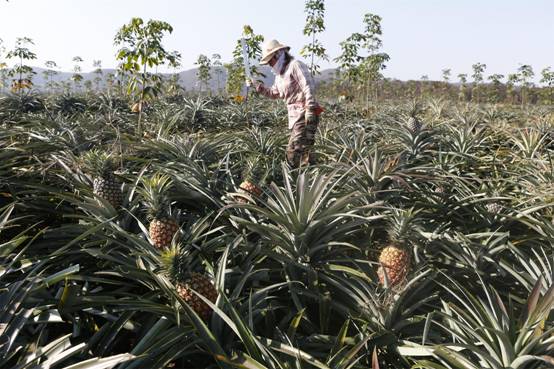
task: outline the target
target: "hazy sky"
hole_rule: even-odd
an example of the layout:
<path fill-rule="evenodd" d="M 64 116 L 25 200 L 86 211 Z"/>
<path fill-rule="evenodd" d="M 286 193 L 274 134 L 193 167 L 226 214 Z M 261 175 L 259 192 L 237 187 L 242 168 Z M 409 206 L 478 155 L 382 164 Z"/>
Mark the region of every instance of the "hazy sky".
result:
<path fill-rule="evenodd" d="M 432 79 L 440 79 L 442 69 L 451 67 L 453 77 L 460 73 L 471 73 L 471 65 L 478 62 L 487 64 L 486 75 L 497 73 L 507 74 L 515 71 L 521 63 L 532 65 L 537 75 L 546 66 L 554 66 L 554 0 L 326 0 L 325 32 L 319 37 L 333 59 L 340 54 L 339 43 L 352 33 L 362 31 L 362 17 L 367 11 L 383 17 L 383 50 L 392 57 L 384 74 L 388 77 L 415 80 L 426 74 Z M 275 38 L 290 45 L 295 55 L 308 40 L 302 33 L 305 17 L 303 0 L 184 0 L 178 1 L 160 0 L 1 0 L 0 5 L 0 37 L 8 49 L 13 48 L 16 37 L 30 36 L 36 44 L 31 48 L 39 57 L 32 65 L 43 66 L 46 60 L 54 60 L 65 71 L 72 70 L 74 56 L 81 56 L 85 61 L 82 65 L 84 71 L 92 70 L 93 59 L 100 59 L 104 68 L 116 66 L 113 38 L 119 28 L 133 17 L 168 21 L 174 28 L 174 32 L 163 39 L 167 49 L 182 52 L 182 69 L 192 69 L 199 54 L 221 54 L 224 61 L 230 60 L 232 50 L 244 24 L 250 24 L 256 33 L 261 34 L 268 39 Z M 323 61 L 322 68 L 335 66 Z"/>

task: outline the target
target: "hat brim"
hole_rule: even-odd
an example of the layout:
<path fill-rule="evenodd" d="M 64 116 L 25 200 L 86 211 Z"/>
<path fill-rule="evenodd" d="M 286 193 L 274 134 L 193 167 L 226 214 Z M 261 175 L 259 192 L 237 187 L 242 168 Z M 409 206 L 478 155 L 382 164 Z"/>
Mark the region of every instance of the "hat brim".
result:
<path fill-rule="evenodd" d="M 270 53 L 265 56 L 261 59 L 259 64 L 264 65 L 268 64 L 269 62 L 277 51 L 284 49 L 286 49 L 287 53 L 290 49 L 290 47 L 284 45 L 275 49 Z"/>

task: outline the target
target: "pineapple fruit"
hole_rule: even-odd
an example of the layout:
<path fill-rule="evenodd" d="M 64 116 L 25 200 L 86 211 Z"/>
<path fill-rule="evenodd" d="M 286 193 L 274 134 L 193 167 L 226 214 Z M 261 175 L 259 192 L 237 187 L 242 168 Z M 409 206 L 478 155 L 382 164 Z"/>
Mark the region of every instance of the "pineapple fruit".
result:
<path fill-rule="evenodd" d="M 412 258 L 408 248 L 416 233 L 417 225 L 415 218 L 416 211 L 408 210 L 394 211 L 388 231 L 390 242 L 381 252 L 379 256 L 379 267 L 377 271 L 380 283 L 385 286 L 396 287 L 402 284 L 411 270 Z"/>
<path fill-rule="evenodd" d="M 175 244 L 162 252 L 160 260 L 165 273 L 174 284 L 177 293 L 202 319 L 207 320 L 211 314 L 212 310 L 197 294 L 201 295 L 213 303 L 217 300 L 218 293 L 212 281 L 207 275 L 197 272 L 203 268 L 199 264 L 202 259 L 198 257 L 194 248 L 188 248 L 179 244 Z"/>
<path fill-rule="evenodd" d="M 93 182 L 93 193 L 97 196 L 106 200 L 115 208 L 121 207 L 123 200 L 123 196 L 121 188 L 121 184 L 116 178 L 113 172 L 115 168 L 114 162 L 110 154 L 96 150 L 92 150 L 86 154 L 84 158 L 85 166 L 89 168 L 93 173 L 94 177 Z"/>
<path fill-rule="evenodd" d="M 387 281 L 389 286 L 396 286 L 403 282 L 410 270 L 411 257 L 408 251 L 393 244 L 392 244 L 385 247 L 381 252 L 379 258 L 379 262 L 381 265 L 377 271 L 380 283 L 384 286 Z"/>
<path fill-rule="evenodd" d="M 492 214 L 496 214 L 500 213 L 503 209 L 503 206 L 497 202 L 490 202 L 492 203 L 487 203 L 485 206 L 487 211 Z"/>
<path fill-rule="evenodd" d="M 413 101 L 409 106 L 408 118 L 406 121 L 406 125 L 409 130 L 413 133 L 415 133 L 419 132 L 422 128 L 422 124 L 420 120 L 418 118 L 418 114 L 422 113 L 422 109 L 420 103 L 417 101 Z"/>
<path fill-rule="evenodd" d="M 262 195 L 263 192 L 259 185 L 264 182 L 267 177 L 268 173 L 266 162 L 260 154 L 255 156 L 252 156 L 247 159 L 246 166 L 243 172 L 243 180 L 239 186 L 238 192 L 241 193 L 248 194 L 254 197 L 258 197 Z M 248 201 L 245 197 L 237 196 L 236 201 L 241 203 L 245 203 Z"/>
<path fill-rule="evenodd" d="M 422 123 L 419 121 L 417 117 L 412 116 L 408 119 L 407 124 L 408 129 L 412 132 L 415 133 L 420 131 L 422 127 Z"/>
<path fill-rule="evenodd" d="M 179 226 L 175 220 L 169 217 L 163 217 L 159 219 L 155 217 L 149 222 L 149 235 L 152 240 L 153 245 L 159 248 L 166 247 L 171 244 L 172 239 L 179 229 Z"/>
<path fill-rule="evenodd" d="M 169 200 L 167 193 L 171 185 L 171 178 L 166 175 L 156 174 L 150 178 L 141 178 L 143 187 L 138 190 L 142 197 L 148 213 L 147 217 L 149 221 L 149 235 L 154 246 L 158 248 L 168 247 L 171 243 L 172 239 L 179 229 L 179 225 L 171 215 L 171 209 Z"/>
<path fill-rule="evenodd" d="M 499 199 L 502 195 L 501 194 L 509 192 L 504 186 L 500 184 L 491 185 L 491 188 L 486 189 L 488 197 L 491 201 L 486 203 L 485 206 L 486 211 L 492 215 L 496 215 L 502 212 L 505 208 L 503 204 L 503 200 Z"/>
<path fill-rule="evenodd" d="M 239 189 L 254 196 L 260 196 L 262 193 L 262 189 L 255 184 L 253 183 L 249 180 L 246 180 L 240 183 Z M 244 201 L 243 197 L 238 201 Z"/>
<path fill-rule="evenodd" d="M 179 295 L 202 319 L 207 320 L 209 317 L 212 311 L 211 307 L 207 304 L 197 295 L 193 292 L 193 290 L 206 298 L 214 304 L 218 295 L 215 287 L 208 276 L 194 272 L 183 282 L 177 284 L 176 288 Z"/>

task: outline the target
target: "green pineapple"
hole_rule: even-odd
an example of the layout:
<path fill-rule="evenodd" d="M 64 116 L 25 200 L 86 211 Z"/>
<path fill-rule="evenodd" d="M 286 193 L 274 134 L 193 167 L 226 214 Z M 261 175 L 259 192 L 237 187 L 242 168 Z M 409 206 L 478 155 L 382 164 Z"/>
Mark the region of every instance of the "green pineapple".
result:
<path fill-rule="evenodd" d="M 422 129 L 422 124 L 418 117 L 418 116 L 422 111 L 422 109 L 419 102 L 415 101 L 413 101 L 409 106 L 408 119 L 407 117 L 406 124 L 407 128 L 413 133 L 417 133 L 418 132 Z"/>
<path fill-rule="evenodd" d="M 123 200 L 123 196 L 121 188 L 121 182 L 118 181 L 114 174 L 115 164 L 111 154 L 97 150 L 88 151 L 83 158 L 84 164 L 93 172 L 93 193 L 97 196 L 106 200 L 115 208 L 121 207 Z"/>
<path fill-rule="evenodd" d="M 153 245 L 159 248 L 168 247 L 171 243 L 172 239 L 179 229 L 179 225 L 171 215 L 171 210 L 170 201 L 167 193 L 172 184 L 170 176 L 160 174 L 156 174 L 149 178 L 143 177 L 141 180 L 143 187 L 138 189 L 143 198 L 143 201 L 147 209 L 147 218 L 149 221 L 149 234 Z"/>

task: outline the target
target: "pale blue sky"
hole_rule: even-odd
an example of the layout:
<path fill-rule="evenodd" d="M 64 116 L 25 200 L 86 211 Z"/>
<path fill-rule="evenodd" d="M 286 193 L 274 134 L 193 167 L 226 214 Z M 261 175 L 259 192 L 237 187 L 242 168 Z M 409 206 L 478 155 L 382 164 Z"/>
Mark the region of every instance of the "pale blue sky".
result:
<path fill-rule="evenodd" d="M 521 63 L 532 65 L 537 75 L 546 66 L 554 66 L 554 0 L 326 0 L 326 31 L 319 37 L 333 59 L 340 54 L 339 43 L 353 32 L 362 31 L 362 16 L 369 11 L 382 17 L 384 51 L 392 56 L 384 75 L 401 79 L 417 79 L 426 74 L 432 79 L 440 79 L 442 68 L 451 68 L 453 77 L 460 73 L 471 73 L 471 65 L 478 62 L 487 64 L 486 75 L 497 73 L 507 74 L 515 71 Z M 78 55 L 84 59 L 83 71 L 92 70 L 92 59 L 101 59 L 105 68 L 116 66 L 113 38 L 118 29 L 133 17 L 168 21 L 174 28 L 174 33 L 163 38 L 167 50 L 179 50 L 182 54 L 183 69 L 191 69 L 199 54 L 220 53 L 224 61 L 230 60 L 233 47 L 245 24 L 251 25 L 256 33 L 264 35 L 266 39 L 275 38 L 290 45 L 294 55 L 308 41 L 302 34 L 305 17 L 303 0 L 194 0 L 171 1 L 166 0 L 8 0 L 0 3 L 0 37 L 8 49 L 13 48 L 16 37 L 28 36 L 34 40 L 38 59 L 33 65 L 44 66 L 45 60 L 55 60 L 63 70 L 72 70 L 71 58 Z M 323 69 L 334 65 L 322 62 Z"/>

